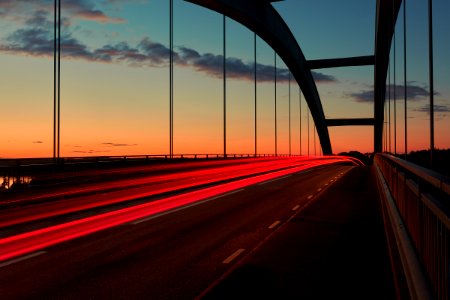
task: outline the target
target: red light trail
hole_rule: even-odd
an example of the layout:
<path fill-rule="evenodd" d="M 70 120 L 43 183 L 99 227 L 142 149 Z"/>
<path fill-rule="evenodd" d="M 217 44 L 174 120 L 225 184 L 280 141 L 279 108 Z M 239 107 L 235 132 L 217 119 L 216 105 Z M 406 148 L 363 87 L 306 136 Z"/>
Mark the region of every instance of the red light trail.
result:
<path fill-rule="evenodd" d="M 345 158 L 339 157 L 326 157 L 321 159 L 309 161 L 308 164 L 275 171 L 206 188 L 199 190 L 186 193 L 143 204 L 117 210 L 41 229 L 21 234 L 0 239 L 0 261 L 3 261 L 73 239 L 119 225 L 185 206 L 203 200 L 252 185 L 308 169 L 317 166 L 331 164 L 344 161 L 352 161 Z"/>

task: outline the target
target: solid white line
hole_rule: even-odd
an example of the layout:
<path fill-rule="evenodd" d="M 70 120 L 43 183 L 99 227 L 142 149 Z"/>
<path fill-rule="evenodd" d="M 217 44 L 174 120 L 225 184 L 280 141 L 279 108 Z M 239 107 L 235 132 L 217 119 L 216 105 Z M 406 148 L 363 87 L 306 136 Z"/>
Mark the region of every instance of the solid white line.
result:
<path fill-rule="evenodd" d="M 244 188 L 243 188 L 223 194 L 203 200 L 195 202 L 194 203 L 183 206 L 163 212 L 141 219 L 137 220 L 138 221 L 131 222 L 131 224 L 136 225 L 140 223 L 148 221 L 168 214 L 176 212 L 192 207 L 223 197 L 240 192 L 244 190 Z"/>
<path fill-rule="evenodd" d="M 313 195 L 310 195 L 306 198 L 309 199 L 313 198 Z"/>
<path fill-rule="evenodd" d="M 275 228 L 277 225 L 281 223 L 282 222 L 278 220 L 276 221 L 269 226 L 268 228 L 271 229 Z"/>
<path fill-rule="evenodd" d="M 236 251 L 231 255 L 223 261 L 223 264 L 228 264 L 232 261 L 243 252 L 246 250 L 241 248 Z"/>
<path fill-rule="evenodd" d="M 45 251 L 41 251 L 37 252 L 24 256 L 11 260 L 5 262 L 0 264 L 0 268 L 13 264 L 18 262 L 32 258 L 40 255 L 43 254 L 48 253 Z"/>
<path fill-rule="evenodd" d="M 300 206 L 301 205 L 297 205 L 291 209 L 294 211 L 296 211 Z"/>

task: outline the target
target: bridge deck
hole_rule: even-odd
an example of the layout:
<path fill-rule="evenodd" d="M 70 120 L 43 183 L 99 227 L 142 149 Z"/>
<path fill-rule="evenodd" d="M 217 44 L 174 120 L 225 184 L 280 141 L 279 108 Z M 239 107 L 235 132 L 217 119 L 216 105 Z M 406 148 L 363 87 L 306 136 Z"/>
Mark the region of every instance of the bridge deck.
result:
<path fill-rule="evenodd" d="M 324 192 L 316 201 L 287 223 L 267 242 L 245 259 L 216 286 L 212 286 L 205 298 L 222 299 L 246 298 L 253 299 L 267 298 L 276 299 L 311 299 L 347 299 L 351 298 L 364 299 L 392 299 L 395 295 L 381 213 L 378 203 L 375 179 L 368 168 L 354 168 Z"/>

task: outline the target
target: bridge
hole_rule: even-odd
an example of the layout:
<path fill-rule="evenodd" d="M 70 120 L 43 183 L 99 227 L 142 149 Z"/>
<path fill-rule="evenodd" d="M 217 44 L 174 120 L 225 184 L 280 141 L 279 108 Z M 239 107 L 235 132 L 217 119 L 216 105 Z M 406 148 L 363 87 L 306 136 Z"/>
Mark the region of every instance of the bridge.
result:
<path fill-rule="evenodd" d="M 175 0 L 94 2 L 37 1 L 33 4 L 7 0 L 0 4 L 0 56 L 2 81 L 8 83 L 1 98 L 4 133 L 0 140 L 0 293 L 3 299 L 34 298 L 243 299 L 327 298 L 388 299 L 449 299 L 450 282 L 450 183 L 448 168 L 449 122 L 449 7 L 446 1 L 395 0 L 359 1 L 293 1 Z"/>

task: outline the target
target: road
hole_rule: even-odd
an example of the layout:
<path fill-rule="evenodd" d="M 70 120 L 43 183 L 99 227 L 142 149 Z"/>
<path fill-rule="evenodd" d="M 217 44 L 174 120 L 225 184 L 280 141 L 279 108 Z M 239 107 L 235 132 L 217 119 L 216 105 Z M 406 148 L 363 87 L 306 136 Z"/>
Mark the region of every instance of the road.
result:
<path fill-rule="evenodd" d="M 342 165 L 331 165 L 303 171 L 251 185 L 206 200 L 194 205 L 190 205 L 116 226 L 42 249 L 32 253 L 0 264 L 0 293 L 3 299 L 34 298 L 54 298 L 95 299 L 102 298 L 131 299 L 135 298 L 156 299 L 190 299 L 196 297 L 230 269 L 238 261 L 249 254 L 276 233 L 277 228 L 285 223 L 293 216 L 315 201 L 321 193 L 353 167 Z"/>

